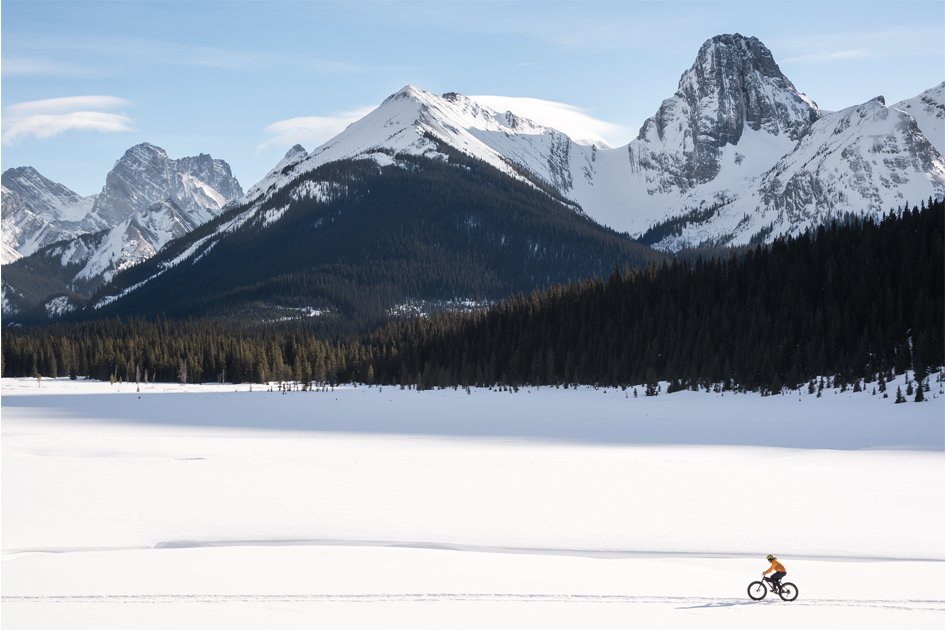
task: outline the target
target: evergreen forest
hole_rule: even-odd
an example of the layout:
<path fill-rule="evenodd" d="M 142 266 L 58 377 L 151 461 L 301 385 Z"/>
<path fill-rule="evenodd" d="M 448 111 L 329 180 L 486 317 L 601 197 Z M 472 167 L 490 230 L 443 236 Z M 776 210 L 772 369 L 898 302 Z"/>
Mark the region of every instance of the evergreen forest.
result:
<path fill-rule="evenodd" d="M 914 369 L 918 380 L 945 364 L 945 204 L 931 201 L 894 211 L 880 218 L 846 218 L 793 237 L 720 256 L 703 258 L 691 255 L 580 281 L 515 295 L 480 311 L 395 319 L 370 332 L 324 336 L 303 320 L 267 324 L 229 319 L 114 318 L 30 327 L 5 327 L 2 334 L 3 376 L 78 377 L 125 381 L 247 382 L 296 381 L 306 385 L 357 382 L 429 388 L 458 386 L 589 385 L 624 386 L 670 382 L 670 390 L 701 387 L 776 392 L 827 377 L 835 383 L 885 382 L 895 373 Z"/>

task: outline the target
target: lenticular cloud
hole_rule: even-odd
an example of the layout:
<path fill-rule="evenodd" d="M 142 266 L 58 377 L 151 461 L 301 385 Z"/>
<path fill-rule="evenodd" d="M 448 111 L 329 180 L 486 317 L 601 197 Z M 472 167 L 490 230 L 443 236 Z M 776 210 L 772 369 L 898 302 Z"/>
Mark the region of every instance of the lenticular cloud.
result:
<path fill-rule="evenodd" d="M 46 99 L 19 103 L 8 106 L 3 113 L 2 144 L 9 144 L 25 137 L 48 138 L 70 130 L 94 131 L 107 133 L 129 131 L 133 131 L 133 120 L 125 114 L 105 110 L 113 110 L 131 105 L 129 101 L 114 96 L 90 95 Z"/>
<path fill-rule="evenodd" d="M 273 147 L 290 147 L 296 144 L 309 145 L 319 145 L 341 132 L 350 124 L 360 119 L 374 109 L 374 106 L 367 106 L 329 116 L 309 116 L 297 117 L 278 121 L 267 126 L 263 132 L 270 137 L 257 147 L 257 154 Z"/>

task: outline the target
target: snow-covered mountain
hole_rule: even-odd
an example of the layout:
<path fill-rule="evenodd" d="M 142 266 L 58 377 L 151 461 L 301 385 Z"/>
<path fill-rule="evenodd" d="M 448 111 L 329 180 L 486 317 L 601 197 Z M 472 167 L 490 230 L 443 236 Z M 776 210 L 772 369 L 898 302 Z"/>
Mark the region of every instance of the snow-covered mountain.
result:
<path fill-rule="evenodd" d="M 3 260 L 5 264 L 55 242 L 118 226 L 134 215 L 159 202 L 169 199 L 184 212 L 194 215 L 188 223 L 202 223 L 213 217 L 229 202 L 241 197 L 243 192 L 226 162 L 205 154 L 177 159 L 170 159 L 164 150 L 151 144 L 143 143 L 129 148 L 107 175 L 105 185 L 99 194 L 84 198 L 61 184 L 51 181 L 31 167 L 9 169 L 3 173 Z"/>
<path fill-rule="evenodd" d="M 631 170 L 645 178 L 649 194 L 683 193 L 717 178 L 729 161 L 739 160 L 738 156 L 724 150 L 728 146 L 738 146 L 744 135 L 754 132 L 766 136 L 769 144 L 788 149 L 800 139 L 820 114 L 816 104 L 798 91 L 781 72 L 770 52 L 759 40 L 735 35 L 723 35 L 710 39 L 700 48 L 695 64 L 681 76 L 676 94 L 663 102 L 656 114 L 644 123 L 637 138 L 628 148 Z"/>
<path fill-rule="evenodd" d="M 945 155 L 945 81 L 938 85 L 923 92 L 915 97 L 898 102 L 892 107 L 907 113 L 914 119 L 922 132 L 939 153 Z"/>
<path fill-rule="evenodd" d="M 209 220 L 208 212 L 186 212 L 170 199 L 166 199 L 130 216 L 121 223 L 107 231 L 104 236 L 93 250 L 85 250 L 79 247 L 67 247 L 63 253 L 62 264 L 84 263 L 82 268 L 76 275 L 76 280 L 82 282 L 109 281 L 116 273 L 151 257 L 169 241 L 182 236 Z"/>
<path fill-rule="evenodd" d="M 225 161 L 212 158 L 207 154 L 177 159 L 170 159 L 164 149 L 147 143 L 143 143 L 128 149 L 107 176 L 105 185 L 95 201 L 92 211 L 110 226 L 118 225 L 130 216 L 166 199 L 171 199 L 182 211 L 200 213 L 206 220 L 215 215 L 229 201 L 239 198 L 243 193 L 238 181 L 233 177 L 229 166 Z"/>
<path fill-rule="evenodd" d="M 878 213 L 912 200 L 945 194 L 942 156 L 925 135 L 940 137 L 944 109 L 941 85 L 889 109 L 878 101 L 826 115 L 781 72 L 770 51 L 758 39 L 735 34 L 713 37 L 700 48 L 693 66 L 682 74 L 676 94 L 666 100 L 627 146 L 611 148 L 578 144 L 563 133 L 508 112 L 498 112 L 454 92 L 438 96 L 410 85 L 389 97 L 378 108 L 305 157 L 293 151 L 242 199 L 255 207 L 325 163 L 345 159 L 371 159 L 382 165 L 394 163 L 397 155 L 417 155 L 444 160 L 443 145 L 486 162 L 511 177 L 532 182 L 576 203 L 587 215 L 612 228 L 646 238 L 660 248 L 671 249 L 702 244 L 741 244 L 801 230 L 839 213 Z M 919 126 L 897 112 L 898 108 L 911 114 Z"/>
<path fill-rule="evenodd" d="M 692 66 L 681 75 L 676 93 L 664 101 L 630 144 L 614 148 L 577 143 L 562 132 L 507 111 L 501 112 L 453 91 L 438 96 L 410 84 L 386 99 L 374 110 L 310 153 L 296 144 L 263 179 L 232 204 L 226 216 L 193 238 L 186 239 L 153 265 L 130 276 L 137 287 L 183 263 L 199 260 L 231 234 L 246 227 L 253 232 L 271 227 L 303 205 L 327 207 L 344 197 L 359 205 L 371 192 L 364 189 L 367 172 L 378 174 L 390 166 L 407 171 L 453 165 L 467 169 L 469 156 L 495 169 L 495 175 L 524 185 L 609 227 L 667 251 L 701 245 L 735 245 L 767 241 L 783 234 L 795 233 L 844 213 L 879 213 L 908 202 L 945 195 L 945 161 L 942 157 L 945 83 L 888 108 L 881 98 L 836 112 L 823 112 L 782 73 L 769 50 L 757 39 L 736 34 L 713 37 L 701 47 Z M 109 223 L 110 232 L 94 243 L 85 242 L 62 261 L 83 267 L 76 280 L 103 279 L 149 256 L 192 223 L 182 217 L 194 212 L 203 223 L 241 193 L 226 164 L 206 156 L 173 160 L 158 148 L 144 143 L 129 150 L 112 171 L 90 214 Z M 325 166 L 352 162 L 370 169 L 343 167 L 344 174 Z M 134 289 L 117 285 L 107 304 Z M 313 227 L 318 228 L 334 218 L 320 217 Z M 155 203 L 162 204 L 142 216 Z"/>
<path fill-rule="evenodd" d="M 566 135 L 510 113 L 499 113 L 454 92 L 440 96 L 409 85 L 384 100 L 380 106 L 307 155 L 301 155 L 295 146 L 241 201 L 250 203 L 264 200 L 300 176 L 330 162 L 348 159 L 370 159 L 381 165 L 391 164 L 398 155 L 422 156 L 433 159 L 447 159 L 440 146 L 445 145 L 487 163 L 514 179 L 532 182 L 535 175 L 548 182 L 554 182 L 560 165 L 559 154 L 567 155 L 567 147 L 571 142 Z"/>
<path fill-rule="evenodd" d="M 53 291 L 86 291 L 108 281 L 117 272 L 152 256 L 165 244 L 217 216 L 226 204 L 242 196 L 242 189 L 226 162 L 205 154 L 177 159 L 170 159 L 164 150 L 144 142 L 127 150 L 108 174 L 101 194 L 83 198 L 66 187 L 49 180 L 30 167 L 11 169 L 3 173 L 3 243 L 4 263 L 11 263 L 25 256 L 37 256 L 37 261 L 24 260 L 25 269 L 41 268 L 49 275 L 52 260 L 62 267 L 54 274 L 64 284 L 46 284 Z M 36 274 L 20 274 L 18 270 L 6 269 L 5 273 L 13 279 L 4 281 L 4 292 L 10 296 L 30 296 L 32 300 L 45 299 L 34 287 L 19 286 L 17 282 L 35 284 Z M 30 299 L 18 300 L 5 300 L 9 312 L 15 311 L 14 304 L 31 304 Z M 75 274 L 63 278 L 66 269 Z"/>
<path fill-rule="evenodd" d="M 729 202 L 703 213 L 693 220 L 680 226 L 677 234 L 666 237 L 661 243 L 668 248 L 694 243 L 742 243 L 800 231 L 848 212 L 859 214 L 883 212 L 910 202 L 914 204 L 931 196 L 941 196 L 945 187 L 945 161 L 919 129 L 914 119 L 898 109 L 886 107 L 881 96 L 860 105 L 824 115 L 800 140 L 797 146 L 760 177 L 748 180 Z"/>
<path fill-rule="evenodd" d="M 105 227 L 89 215 L 96 196 L 83 197 L 63 185 L 50 180 L 31 167 L 10 168 L 2 174 L 2 243 L 3 249 L 2 264 L 6 264 L 31 253 L 46 245 L 87 232 L 95 231 Z"/>

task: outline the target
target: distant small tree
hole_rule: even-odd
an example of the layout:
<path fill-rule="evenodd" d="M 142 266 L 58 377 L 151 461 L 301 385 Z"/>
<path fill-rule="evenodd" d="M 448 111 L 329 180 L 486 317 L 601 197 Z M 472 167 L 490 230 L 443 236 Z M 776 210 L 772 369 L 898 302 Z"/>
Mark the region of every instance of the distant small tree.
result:
<path fill-rule="evenodd" d="M 925 400 L 924 392 L 924 388 L 921 383 L 918 383 L 916 389 L 915 397 L 913 402 L 924 402 Z"/>
<path fill-rule="evenodd" d="M 188 376 L 188 370 L 186 361 L 184 359 L 180 359 L 177 372 L 177 377 L 179 381 L 182 385 L 186 384 Z"/>
<path fill-rule="evenodd" d="M 906 402 L 905 398 L 902 393 L 901 388 L 900 386 L 897 386 L 897 389 L 895 403 L 897 404 Z"/>

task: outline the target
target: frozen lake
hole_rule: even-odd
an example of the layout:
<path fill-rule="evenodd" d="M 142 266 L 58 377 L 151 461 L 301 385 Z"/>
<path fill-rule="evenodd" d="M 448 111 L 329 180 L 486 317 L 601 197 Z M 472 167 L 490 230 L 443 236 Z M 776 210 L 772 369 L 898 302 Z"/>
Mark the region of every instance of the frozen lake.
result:
<path fill-rule="evenodd" d="M 687 392 L 648 398 L 619 390 L 417 391 L 360 387 L 284 394 L 242 385 L 110 385 L 106 382 L 2 380 L 2 611 L 4 628 L 258 628 L 493 627 L 625 627 L 629 621 L 658 627 L 788 627 L 801 623 L 938 628 L 945 612 L 944 508 L 940 500 L 945 471 L 945 401 L 934 382 L 929 403 L 900 405 L 867 393 L 825 391 L 822 398 L 801 394 L 768 397 Z M 769 551 L 779 555 L 801 592 L 797 602 L 749 601 L 744 588 L 764 570 Z"/>

